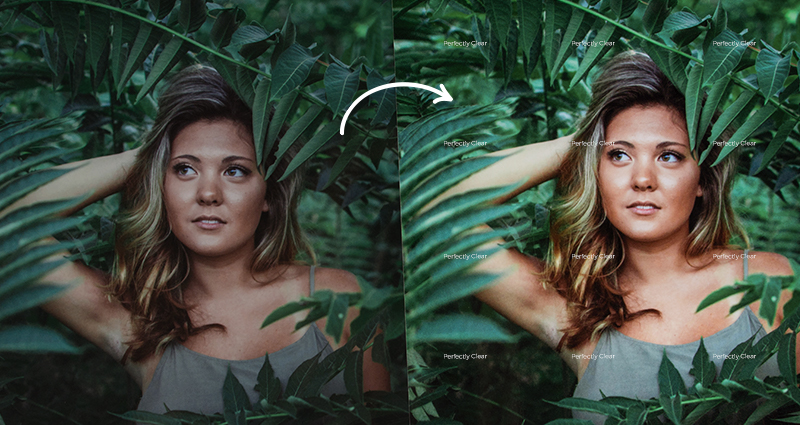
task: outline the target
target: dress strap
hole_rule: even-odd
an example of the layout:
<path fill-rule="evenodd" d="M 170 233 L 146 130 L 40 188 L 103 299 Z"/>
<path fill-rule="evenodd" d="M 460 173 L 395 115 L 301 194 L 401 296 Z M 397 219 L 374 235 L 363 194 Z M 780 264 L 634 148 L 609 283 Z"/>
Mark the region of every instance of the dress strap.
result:
<path fill-rule="evenodd" d="M 748 255 L 749 249 L 745 249 L 743 255 L 743 275 L 745 279 L 746 279 L 749 273 L 748 272 Z"/>
<path fill-rule="evenodd" d="M 313 296 L 315 289 L 315 283 L 314 279 L 315 271 L 315 266 L 311 266 L 310 269 L 310 273 L 309 286 L 310 290 L 309 292 L 309 296 Z"/>

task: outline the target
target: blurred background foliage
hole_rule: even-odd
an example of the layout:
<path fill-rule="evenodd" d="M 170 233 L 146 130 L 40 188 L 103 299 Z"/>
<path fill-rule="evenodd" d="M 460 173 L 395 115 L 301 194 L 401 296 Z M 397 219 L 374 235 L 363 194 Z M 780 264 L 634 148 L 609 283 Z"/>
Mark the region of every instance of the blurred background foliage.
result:
<path fill-rule="evenodd" d="M 486 165 L 473 158 L 497 150 L 547 140 L 573 133 L 591 98 L 591 78 L 604 60 L 622 51 L 647 49 L 645 38 L 657 40 L 673 50 L 664 54 L 677 63 L 681 53 L 695 58 L 695 62 L 712 61 L 706 42 L 725 26 L 710 22 L 718 7 L 717 1 L 695 0 L 661 1 L 607 1 L 399 0 L 394 2 L 396 72 L 398 80 L 445 86 L 455 101 L 434 105 L 429 93 L 407 90 L 399 90 L 398 113 L 403 214 L 410 380 L 413 417 L 419 421 L 472 424 L 493 423 L 505 424 L 540 423 L 571 417 L 571 413 L 548 402 L 570 397 L 578 380 L 551 349 L 469 295 L 490 281 L 468 271 L 475 262 L 466 262 L 445 272 L 430 271 L 449 263 L 416 258 L 421 251 L 433 258 L 463 246 L 474 216 L 488 217 L 496 234 L 506 235 L 507 245 L 542 259 L 548 250 L 548 214 L 555 182 L 547 182 L 508 201 L 506 212 L 482 204 L 479 194 L 461 199 L 454 212 L 438 222 L 434 214 L 415 216 L 418 202 L 424 204 L 459 180 Z M 755 100 L 733 122 L 733 127 L 749 127 L 757 146 L 737 148 L 740 172 L 732 191 L 733 202 L 755 250 L 776 252 L 800 261 L 800 197 L 796 177 L 800 169 L 797 127 L 797 53 L 791 51 L 799 41 L 797 25 L 800 1 L 722 1 L 728 29 L 757 44 L 744 52 L 734 74 L 743 81 L 718 106 L 723 110 L 742 94 L 755 91 Z M 746 123 L 765 102 L 766 88 L 760 93 L 754 65 L 760 50 L 769 50 L 764 43 L 777 47 L 774 52 L 792 63 L 777 93 L 770 96 L 782 103 L 786 116 L 776 113 L 756 126 Z M 707 20 L 682 44 L 675 42 L 673 31 L 658 34 L 651 21 L 643 22 L 646 9 L 660 6 L 672 13 L 687 11 Z M 571 40 L 600 40 L 598 33 L 609 20 L 643 34 L 643 38 L 621 30 L 613 31 L 614 48 L 591 52 L 598 61 L 589 61 L 589 48 L 566 49 L 560 66 L 555 60 L 561 46 Z M 774 143 L 772 161 L 763 165 L 764 152 L 776 135 L 777 126 L 788 120 L 791 132 L 787 141 Z M 443 140 L 489 141 L 486 147 L 442 149 Z M 684 75 L 683 90 L 695 63 L 685 58 L 671 79 Z M 450 228 L 450 238 L 437 244 L 425 237 L 407 237 L 410 229 L 417 233 L 442 235 Z M 444 360 L 443 354 L 487 354 L 488 360 Z M 569 24 L 581 9 L 602 13 L 586 17 L 580 29 Z M 434 170 L 426 169 L 421 154 L 445 159 Z M 451 42 L 489 41 L 487 48 L 444 45 Z M 528 23 L 521 9 L 537 4 Z M 547 26 L 547 10 L 556 11 L 552 27 Z M 507 37 L 502 43 L 495 35 L 497 28 Z M 523 27 L 534 28 L 533 34 L 523 35 Z M 409 215 L 405 208 L 410 203 L 414 209 Z M 711 85 L 702 85 L 700 94 Z"/>
<path fill-rule="evenodd" d="M 296 133 L 295 144 L 308 146 L 300 153 L 306 163 L 306 189 L 298 211 L 321 266 L 339 268 L 353 272 L 374 287 L 401 290 L 401 269 L 396 136 L 393 95 L 362 102 L 350 119 L 345 137 L 337 133 L 341 108 L 367 87 L 393 78 L 392 29 L 390 4 L 378 1 L 184 1 L 101 1 L 107 8 L 94 7 L 91 2 L 1 1 L 0 11 L 0 124 L 59 118 L 52 125 L 60 130 L 16 154 L 15 161 L 26 160 L 47 148 L 60 153 L 49 160 L 26 167 L 19 174 L 77 160 L 120 152 L 138 146 L 155 117 L 158 88 L 167 75 L 194 63 L 211 63 L 254 109 L 254 122 L 264 121 L 258 112 L 283 105 L 282 119 L 275 127 L 300 121 L 308 127 Z M 124 371 L 105 354 L 36 308 L 3 320 L 2 326 L 33 324 L 62 333 L 80 350 L 80 355 L 0 352 L 0 416 L 8 423 L 66 423 L 91 424 L 129 423 L 110 414 L 135 409 L 140 392 Z M 78 212 L 83 223 L 59 234 L 59 239 L 79 242 L 74 257 L 107 272 L 112 264 L 114 223 L 118 215 L 119 195 L 113 195 Z M 376 343 L 387 345 L 393 385 L 404 397 L 406 374 L 401 297 L 384 297 L 387 302 L 368 314 L 381 313 L 385 337 Z M 326 99 L 337 93 L 339 103 Z M 268 135 L 266 121 L 260 129 Z"/>

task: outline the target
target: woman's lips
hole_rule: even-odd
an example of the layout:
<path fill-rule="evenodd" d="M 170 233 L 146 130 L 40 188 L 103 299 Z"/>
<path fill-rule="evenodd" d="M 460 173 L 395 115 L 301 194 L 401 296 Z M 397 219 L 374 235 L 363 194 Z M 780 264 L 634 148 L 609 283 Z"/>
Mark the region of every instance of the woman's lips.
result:
<path fill-rule="evenodd" d="M 627 207 L 632 212 L 637 215 L 646 216 L 651 215 L 656 213 L 660 208 L 655 205 L 651 203 L 635 203 Z"/>
<path fill-rule="evenodd" d="M 192 222 L 202 229 L 207 230 L 214 230 L 219 228 L 223 226 L 223 225 L 227 223 L 219 218 L 215 217 L 199 217 Z"/>

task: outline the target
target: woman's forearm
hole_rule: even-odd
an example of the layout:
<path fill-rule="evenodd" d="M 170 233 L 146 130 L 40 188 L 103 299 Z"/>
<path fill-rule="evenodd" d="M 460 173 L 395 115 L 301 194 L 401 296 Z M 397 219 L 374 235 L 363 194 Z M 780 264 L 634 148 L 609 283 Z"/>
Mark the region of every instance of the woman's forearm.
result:
<path fill-rule="evenodd" d="M 71 171 L 33 191 L 1 212 L 1 217 L 15 210 L 35 203 L 76 197 L 89 196 L 79 204 L 67 210 L 61 212 L 60 215 L 67 216 L 98 200 L 106 197 L 121 190 L 129 171 L 135 160 L 138 148 L 117 154 L 75 162 L 54 167 L 54 169 L 67 169 Z"/>
<path fill-rule="evenodd" d="M 499 151 L 486 156 L 506 156 L 503 159 L 476 173 L 449 189 L 426 206 L 425 210 L 453 196 L 473 190 L 514 185 L 519 185 L 491 202 L 501 203 L 534 186 L 553 178 L 558 174 L 562 159 L 569 148 L 573 135 L 569 135 L 553 140 Z"/>

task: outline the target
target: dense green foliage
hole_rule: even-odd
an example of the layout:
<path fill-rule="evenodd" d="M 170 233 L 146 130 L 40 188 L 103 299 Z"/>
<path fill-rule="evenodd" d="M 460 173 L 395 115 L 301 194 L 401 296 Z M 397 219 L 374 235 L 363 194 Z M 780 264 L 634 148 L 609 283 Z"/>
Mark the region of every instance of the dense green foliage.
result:
<path fill-rule="evenodd" d="M 758 414 L 772 408 L 797 410 L 796 402 L 779 393 L 780 382 L 793 383 L 793 347 L 777 343 L 782 331 L 752 347 L 741 345 L 737 350 L 757 350 L 756 364 L 777 352 L 783 359 L 782 376 L 766 383 L 754 381 L 748 363 L 747 373 L 697 377 L 702 386 L 670 385 L 676 392 L 663 392 L 662 399 L 639 402 L 620 400 L 593 402 L 561 398 L 571 394 L 575 379 L 553 352 L 467 295 L 491 284 L 493 276 L 470 271 L 475 261 L 443 261 L 442 253 L 468 252 L 490 238 L 505 235 L 509 245 L 542 259 L 548 247 L 548 213 L 553 184 L 544 184 L 499 207 L 483 204 L 494 196 L 493 190 L 465 194 L 415 217 L 420 207 L 493 160 L 473 158 L 481 154 L 571 134 L 590 99 L 592 75 L 607 58 L 631 48 L 647 52 L 687 97 L 686 109 L 691 145 L 709 128 L 714 141 L 728 128 L 735 131 L 722 155 L 738 155 L 742 175 L 732 195 L 756 250 L 772 250 L 799 261 L 797 206 L 800 135 L 797 131 L 798 49 L 795 40 L 797 9 L 774 14 L 771 22 L 758 25 L 763 34 L 737 25 L 757 23 L 744 13 L 742 4 L 715 3 L 706 17 L 691 10 L 710 7 L 706 4 L 677 5 L 673 0 L 572 2 L 565 0 L 439 0 L 394 2 L 396 71 L 399 80 L 445 85 L 454 98 L 453 104 L 433 105 L 427 95 L 401 92 L 398 102 L 401 182 L 406 263 L 406 284 L 413 414 L 417 420 L 447 423 L 529 423 L 582 423 L 568 419 L 570 413 L 539 401 L 543 398 L 565 408 L 604 412 L 613 418 L 606 423 L 650 423 L 661 415 L 676 423 L 702 417 L 701 423 L 722 419 L 754 398 L 770 398 Z M 749 301 L 762 300 L 761 316 L 775 318 L 775 291 L 796 288 L 796 280 L 753 276 L 735 288 Z M 443 361 L 444 353 L 488 353 L 491 361 Z M 487 141 L 487 146 L 452 149 L 442 147 L 444 140 Z M 492 220 L 492 234 L 472 234 L 472 227 Z M 518 339 L 516 354 L 491 341 L 506 341 Z M 800 297 L 786 306 L 788 318 Z M 706 365 L 702 349 L 695 360 Z M 715 110 L 725 111 L 712 125 Z M 760 10 L 778 7 L 747 4 Z M 737 146 L 743 141 L 755 142 L 753 146 Z M 709 384 L 722 394 L 710 394 Z M 709 151 L 697 153 L 701 162 Z"/>
<path fill-rule="evenodd" d="M 0 107 L 0 185 L 2 209 L 60 173 L 34 169 L 122 151 L 137 146 L 154 118 L 158 88 L 164 78 L 185 66 L 197 63 L 212 65 L 253 109 L 254 135 L 258 159 L 268 165 L 294 145 L 300 148 L 287 173 L 305 164 L 307 192 L 301 203 L 301 222 L 307 225 L 319 265 L 346 269 L 359 276 L 363 294 L 334 294 L 323 290 L 289 309 L 310 309 L 308 321 L 329 317 L 327 331 L 338 339 L 343 327 L 342 315 L 352 304 L 361 307 L 361 316 L 353 322 L 350 345 L 319 365 L 305 364 L 293 380 L 304 391 L 260 392 L 265 401 L 255 407 L 242 404 L 235 378 L 226 383 L 226 411 L 222 417 L 150 418 L 157 423 L 193 423 L 265 421 L 265 415 L 276 414 L 272 423 L 332 414 L 344 422 L 370 422 L 370 416 L 384 422 L 405 418 L 405 372 L 400 264 L 397 161 L 393 95 L 375 96 L 349 118 L 346 136 L 337 134 L 341 114 L 358 92 L 392 80 L 390 8 L 371 2 L 266 2 L 241 3 L 161 0 L 111 2 L 107 1 L 0 1 L 0 91 L 3 97 Z M 27 359 L 12 352 L 79 351 L 54 329 L 61 327 L 31 311 L 22 312 L 58 295 L 61 289 L 33 283 L 59 263 L 36 264 L 51 253 L 73 247 L 76 257 L 107 272 L 113 259 L 113 224 L 118 212 L 118 196 L 112 196 L 67 219 L 54 220 L 52 215 L 75 201 L 40 204 L 4 217 L 0 226 L 4 241 L 1 255 L 0 351 L 7 352 L 0 367 L 3 378 L 23 375 L 24 379 L 0 380 L 0 409 L 9 421 L 23 417 L 43 422 L 106 423 L 114 421 L 105 411 L 120 404 L 102 401 L 103 393 L 116 397 L 132 384 L 120 380 L 100 383 L 89 391 L 71 389 L 62 382 L 34 381 L 35 372 L 44 368 L 41 363 L 64 364 L 63 357 L 41 356 Z M 388 366 L 400 394 L 362 394 L 360 370 L 365 345 L 379 328 L 383 331 L 371 342 L 373 359 Z M 349 396 L 322 401 L 317 394 L 320 385 L 340 370 L 347 374 Z M 47 386 L 58 388 L 76 398 L 37 399 Z M 55 233 L 63 242 L 42 246 L 38 241 Z M 267 372 L 263 377 L 263 388 L 274 385 Z M 288 125 L 287 133 L 278 141 L 278 130 Z M 93 347 L 81 350 L 102 358 Z M 88 393 L 96 404 L 80 398 Z M 276 147 L 274 159 L 266 156 Z"/>

